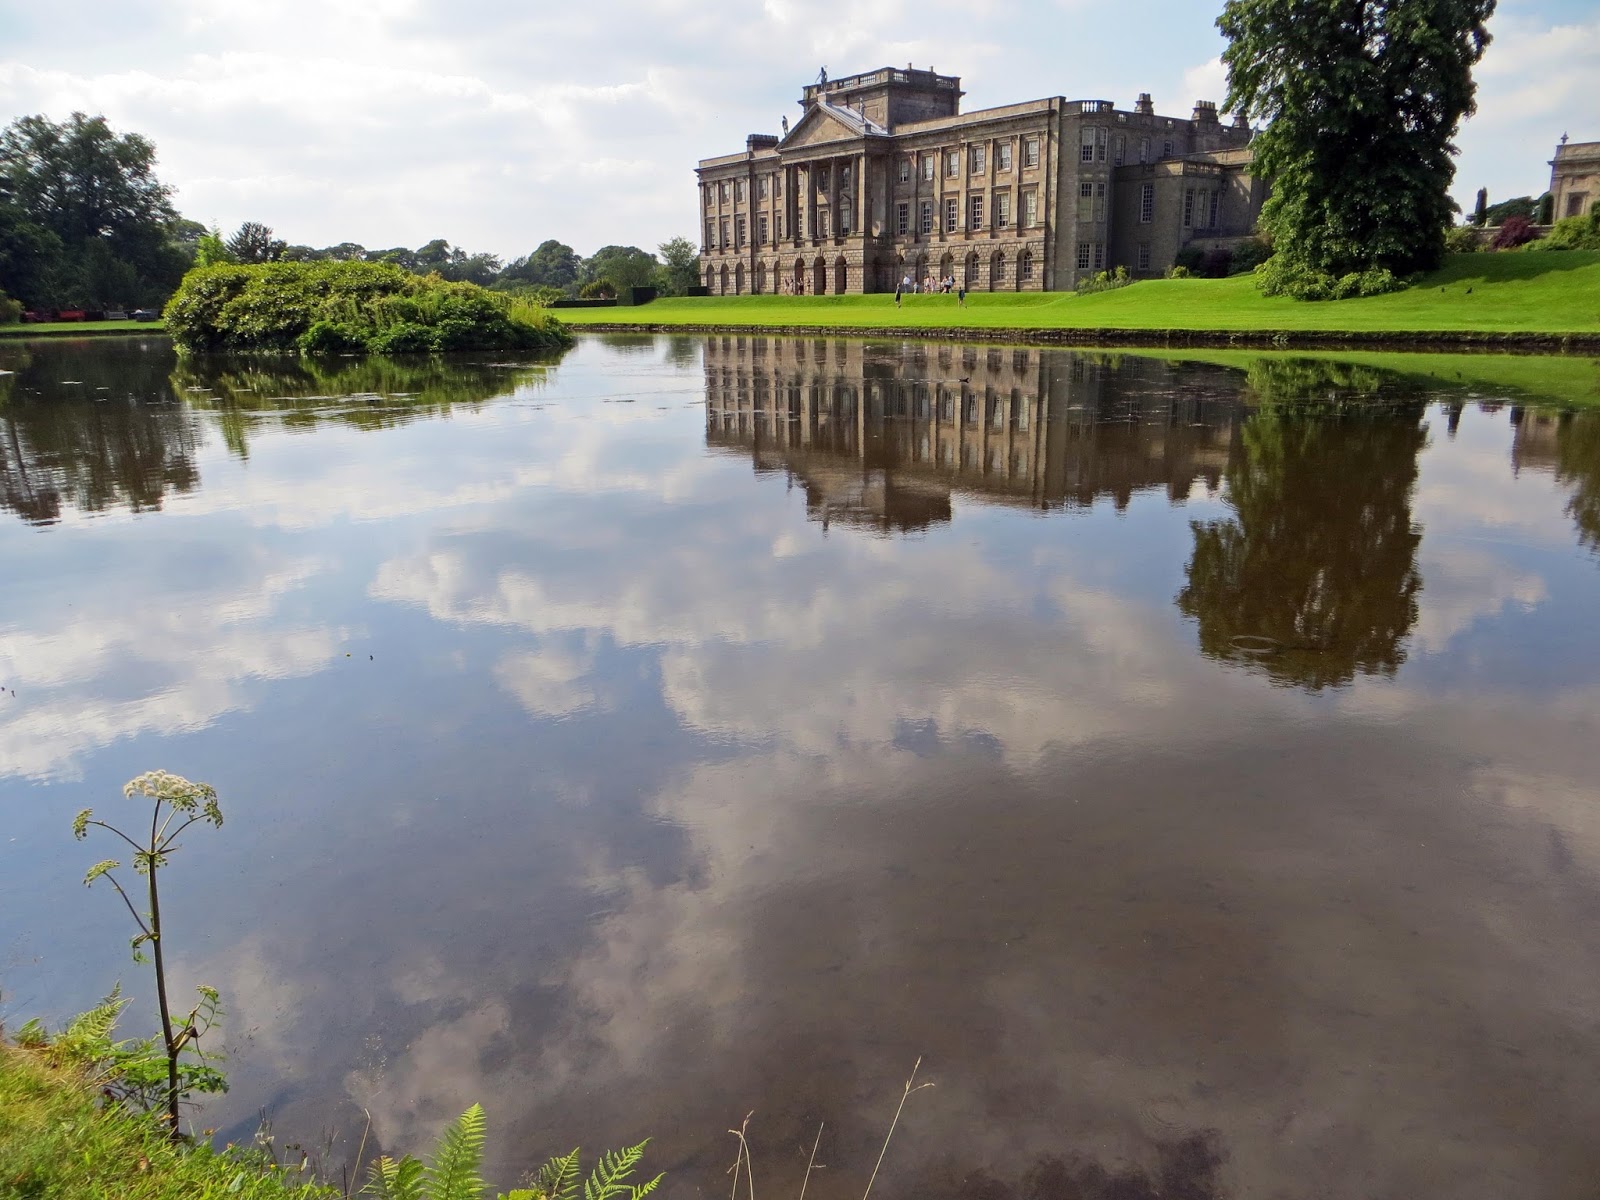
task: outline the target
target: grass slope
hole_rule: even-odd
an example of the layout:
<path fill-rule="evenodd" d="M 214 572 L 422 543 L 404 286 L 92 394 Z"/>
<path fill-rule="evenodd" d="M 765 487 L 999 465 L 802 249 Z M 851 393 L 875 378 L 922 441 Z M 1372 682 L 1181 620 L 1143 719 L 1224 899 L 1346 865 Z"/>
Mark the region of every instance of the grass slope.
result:
<path fill-rule="evenodd" d="M 245 1164 L 205 1147 L 174 1147 L 147 1116 L 103 1113 L 96 1105 L 94 1090 L 79 1077 L 48 1065 L 40 1054 L 0 1044 L 0 1200 L 224 1200 L 337 1200 L 337 1191 L 297 1184 L 259 1166 Z"/>
<path fill-rule="evenodd" d="M 909 296 L 897 310 L 892 295 L 795 297 L 759 296 L 661 299 L 639 308 L 563 309 L 562 320 L 575 327 L 597 324 L 792 326 L 851 328 L 1086 329 L 1260 331 L 1587 333 L 1600 333 L 1600 251 L 1455 255 L 1442 269 L 1406 291 L 1370 298 L 1314 303 L 1261 296 L 1252 277 L 1145 281 L 1114 291 L 1079 296 L 1072 293 L 974 293 L 960 309 L 952 295 Z"/>
<path fill-rule="evenodd" d="M 165 326 L 161 320 L 147 322 L 124 321 L 68 322 L 52 322 L 30 323 L 0 326 L 0 337 L 23 338 L 93 334 L 125 334 L 151 332 L 164 332 Z"/>

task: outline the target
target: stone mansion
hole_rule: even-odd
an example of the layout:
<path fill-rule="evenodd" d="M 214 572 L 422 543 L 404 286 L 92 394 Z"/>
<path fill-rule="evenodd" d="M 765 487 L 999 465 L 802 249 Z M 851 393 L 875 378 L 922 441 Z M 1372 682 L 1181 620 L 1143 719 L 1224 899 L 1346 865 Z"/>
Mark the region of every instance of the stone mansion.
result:
<path fill-rule="evenodd" d="M 699 162 L 703 281 L 713 294 L 891 292 L 902 279 L 954 278 L 971 290 L 1067 290 L 1098 271 L 1123 266 L 1136 277 L 1154 277 L 1168 269 L 1183 246 L 1223 246 L 1252 232 L 1266 189 L 1251 173 L 1250 130 L 1244 123 L 1222 124 L 1214 103 L 1200 101 L 1187 119 L 1157 115 L 1147 93 L 1128 111 L 1106 100 L 1042 99 L 962 114 L 960 78 L 915 69 L 885 69 L 805 86 L 798 122 L 779 136 L 752 133 L 743 151 Z"/>

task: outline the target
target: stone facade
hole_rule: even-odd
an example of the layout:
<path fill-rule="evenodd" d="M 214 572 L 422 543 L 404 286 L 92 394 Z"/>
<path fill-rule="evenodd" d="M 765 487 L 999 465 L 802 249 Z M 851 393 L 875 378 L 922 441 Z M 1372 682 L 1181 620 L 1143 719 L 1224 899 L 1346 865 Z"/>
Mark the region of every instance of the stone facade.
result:
<path fill-rule="evenodd" d="M 1553 216 L 1555 220 L 1586 214 L 1595 203 L 1600 201 L 1600 142 L 1570 143 L 1563 141 L 1557 148 L 1555 158 L 1551 161 L 1552 173 L 1549 191 L 1554 196 Z"/>
<path fill-rule="evenodd" d="M 1265 190 L 1250 174 L 1249 128 L 1220 122 L 1215 105 L 1200 101 L 1188 119 L 1158 116 L 1146 94 L 1128 111 L 1104 100 L 1070 101 L 1055 97 L 962 114 L 960 78 L 916 70 L 884 69 L 805 87 L 798 122 L 781 136 L 751 134 L 743 152 L 702 160 L 698 167 L 704 281 L 713 294 L 891 292 L 902 279 L 954 278 L 972 290 L 1067 290 L 1098 271 L 1123 266 L 1136 277 L 1158 276 L 1191 241 L 1209 247 L 1252 232 Z"/>

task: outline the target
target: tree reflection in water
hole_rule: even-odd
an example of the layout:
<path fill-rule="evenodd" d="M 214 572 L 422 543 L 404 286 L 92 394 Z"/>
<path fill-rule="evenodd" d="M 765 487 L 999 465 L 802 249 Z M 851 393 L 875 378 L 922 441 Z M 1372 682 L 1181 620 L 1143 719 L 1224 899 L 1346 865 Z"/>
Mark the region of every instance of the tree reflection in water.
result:
<path fill-rule="evenodd" d="M 1425 400 L 1388 401 L 1378 394 L 1381 375 L 1362 367 L 1319 361 L 1261 359 L 1249 372 L 1249 386 L 1260 406 L 1246 422 L 1226 474 L 1226 498 L 1235 513 L 1228 519 L 1190 522 L 1195 544 L 1176 605 L 1199 624 L 1199 647 L 1207 656 L 1262 672 L 1277 683 L 1316 690 L 1348 684 L 1357 673 L 1392 675 L 1404 659 L 1404 642 L 1417 618 L 1421 581 L 1416 562 L 1422 532 L 1412 522 L 1411 503 L 1419 453 L 1426 443 Z"/>
<path fill-rule="evenodd" d="M 1565 424 L 1560 442 L 1556 478 L 1574 488 L 1566 510 L 1576 524 L 1580 541 L 1592 550 L 1600 553 L 1600 413 L 1589 412 L 1575 415 Z"/>
<path fill-rule="evenodd" d="M 1526 470 L 1550 472 L 1559 483 L 1572 488 L 1565 510 L 1574 522 L 1579 543 L 1600 553 L 1600 411 L 1568 411 L 1513 408 L 1511 418 L 1515 430 L 1512 451 L 1512 469 L 1519 474 Z"/>
<path fill-rule="evenodd" d="M 263 428 L 309 428 L 326 422 L 368 430 L 384 429 L 543 386 L 551 359 L 498 363 L 449 357 L 309 359 L 289 356 L 176 356 L 166 339 L 72 339 L 6 346 L 0 364 L 11 374 L 0 374 L 0 506 L 35 524 L 56 523 L 68 508 L 93 514 L 121 507 L 138 513 L 160 509 L 168 493 L 191 493 L 201 485 L 195 450 L 204 440 L 206 423 L 195 412 L 209 413 L 233 455 L 248 458 L 250 432 Z"/>
<path fill-rule="evenodd" d="M 265 420 L 286 428 L 309 428 L 327 422 L 365 429 L 384 429 L 447 413 L 455 405 L 473 405 L 544 384 L 550 359 L 510 364 L 463 360 L 460 356 L 321 358 L 275 355 L 197 355 L 178 358 L 171 375 L 172 387 L 192 406 L 216 413 L 228 448 L 239 458 L 248 458 L 248 431 Z"/>
<path fill-rule="evenodd" d="M 167 378 L 172 356 L 164 342 L 147 343 L 148 353 L 98 356 L 76 341 L 6 358 L 15 375 L 0 376 L 6 390 L 0 394 L 0 506 L 35 524 L 55 524 L 68 506 L 91 514 L 122 506 L 138 513 L 159 509 L 168 492 L 191 492 L 200 482 L 194 458 L 198 438 L 192 415 L 176 402 Z"/>

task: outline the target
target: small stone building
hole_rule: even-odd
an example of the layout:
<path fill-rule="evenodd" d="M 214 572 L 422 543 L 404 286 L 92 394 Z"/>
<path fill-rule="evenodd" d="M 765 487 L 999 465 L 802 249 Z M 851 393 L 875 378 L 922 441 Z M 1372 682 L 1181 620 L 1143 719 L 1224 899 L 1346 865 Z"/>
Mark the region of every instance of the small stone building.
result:
<path fill-rule="evenodd" d="M 1105 100 L 1041 99 L 963 114 L 960 78 L 907 68 L 883 69 L 804 87 L 799 120 L 781 135 L 751 134 L 742 152 L 702 160 L 698 165 L 704 281 L 713 294 L 890 292 L 903 280 L 955 278 L 970 290 L 1067 290 L 1096 272 L 1122 266 L 1137 277 L 1159 276 L 1185 245 L 1224 246 L 1252 233 L 1266 190 L 1251 174 L 1250 129 L 1241 121 L 1223 124 L 1213 103 L 1200 101 L 1188 118 L 1159 116 L 1146 93 L 1128 110 Z"/>
<path fill-rule="evenodd" d="M 1586 214 L 1600 198 L 1600 142 L 1570 143 L 1563 139 L 1557 148 L 1555 157 L 1550 163 L 1552 172 L 1549 190 L 1554 198 L 1553 217 L 1557 220 Z"/>

